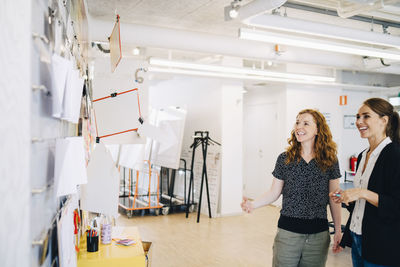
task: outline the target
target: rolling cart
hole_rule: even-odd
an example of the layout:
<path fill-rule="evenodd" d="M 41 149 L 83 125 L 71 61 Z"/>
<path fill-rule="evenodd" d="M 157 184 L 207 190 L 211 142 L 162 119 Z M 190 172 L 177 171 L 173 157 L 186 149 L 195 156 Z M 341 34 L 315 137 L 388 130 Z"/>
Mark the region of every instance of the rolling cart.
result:
<path fill-rule="evenodd" d="M 181 165 L 178 170 L 161 167 L 160 172 L 161 180 L 160 187 L 161 197 L 160 201 L 164 207 L 162 211 L 164 215 L 170 212 L 184 212 L 189 204 L 189 211 L 192 212 L 196 204 L 195 204 L 192 196 L 191 201 L 187 201 L 187 193 L 188 187 L 187 178 L 190 176 L 186 174 L 191 172 L 186 167 L 186 162 L 184 159 L 180 159 Z M 194 190 L 192 187 L 192 191 Z"/>
<path fill-rule="evenodd" d="M 146 168 L 140 171 L 122 167 L 119 168 L 120 172 L 120 184 L 119 207 L 122 211 L 124 211 L 129 218 L 131 218 L 135 212 L 143 212 L 153 210 L 155 215 L 159 215 L 160 209 L 164 215 L 166 212 L 164 207 L 160 202 L 160 177 L 158 172 L 152 169 L 149 161 L 145 161 Z"/>

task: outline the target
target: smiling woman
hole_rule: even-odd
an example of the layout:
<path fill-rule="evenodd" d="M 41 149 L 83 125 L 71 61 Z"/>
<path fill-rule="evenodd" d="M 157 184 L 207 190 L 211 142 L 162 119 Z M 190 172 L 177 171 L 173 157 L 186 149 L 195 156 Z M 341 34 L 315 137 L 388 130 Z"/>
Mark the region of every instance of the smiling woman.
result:
<path fill-rule="evenodd" d="M 358 111 L 356 124 L 362 138 L 367 138 L 370 146 L 358 156 L 357 169 L 354 179 L 355 188 L 343 191 L 339 190 L 330 193 L 331 198 L 338 203 L 342 202 L 349 206 L 350 215 L 340 246 L 352 246 L 352 256 L 353 266 L 400 266 L 400 261 L 398 257 L 398 242 L 400 238 L 400 163 L 400 120 L 399 115 L 390 103 L 383 99 L 377 98 L 372 98 L 365 101 Z"/>
<path fill-rule="evenodd" d="M 281 213 L 278 223 L 278 230 L 273 247 L 273 267 L 286 266 L 325 266 L 330 240 L 327 217 L 327 206 L 329 202 L 335 227 L 333 252 L 340 251 L 339 243 L 341 236 L 341 225 L 340 205 L 329 201 L 329 191 L 338 187 L 340 174 L 336 153 L 336 145 L 332 140 L 332 135 L 324 117 L 320 112 L 310 109 L 305 109 L 298 114 L 294 127 L 291 133 L 291 137 L 288 141 L 289 145 L 287 151 L 279 155 L 273 173 L 274 178 L 270 190 L 254 201 L 250 201 L 247 197 L 243 197 L 242 208 L 245 212 L 250 212 L 254 209 L 273 203 L 282 193 L 283 199 Z"/>

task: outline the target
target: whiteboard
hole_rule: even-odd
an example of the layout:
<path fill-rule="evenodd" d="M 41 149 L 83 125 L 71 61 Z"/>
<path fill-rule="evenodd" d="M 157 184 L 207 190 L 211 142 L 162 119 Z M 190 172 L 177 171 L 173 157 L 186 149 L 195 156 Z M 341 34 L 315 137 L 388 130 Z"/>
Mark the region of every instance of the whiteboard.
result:
<path fill-rule="evenodd" d="M 186 111 L 182 109 L 174 107 L 170 107 L 158 111 L 156 116 L 157 126 L 168 138 L 165 139 L 169 141 L 162 142 L 158 141 L 154 141 L 153 144 L 151 158 L 152 163 L 160 166 L 174 169 L 178 169 L 180 161 L 182 145 L 185 123 L 186 115 Z"/>

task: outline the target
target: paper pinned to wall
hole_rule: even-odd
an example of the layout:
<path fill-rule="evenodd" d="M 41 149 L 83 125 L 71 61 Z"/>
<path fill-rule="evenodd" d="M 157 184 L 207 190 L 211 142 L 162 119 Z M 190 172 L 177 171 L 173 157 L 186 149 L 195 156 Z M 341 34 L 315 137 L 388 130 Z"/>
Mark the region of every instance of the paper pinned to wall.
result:
<path fill-rule="evenodd" d="M 60 266 L 65 267 L 77 267 L 77 257 L 75 247 L 74 224 L 74 217 L 73 212 L 76 207 L 77 209 L 77 204 L 73 201 L 69 200 L 71 201 L 67 201 L 62 211 L 60 220 L 57 221 L 58 248 L 59 256 L 59 262 Z"/>
<path fill-rule="evenodd" d="M 82 186 L 81 191 L 81 208 L 84 210 L 99 213 L 106 215 L 116 216 L 118 213 L 119 185 L 119 174 L 114 162 L 110 154 L 102 143 L 98 143 L 95 147 L 87 168 L 88 182 L 87 184 Z"/>
<path fill-rule="evenodd" d="M 55 165 L 55 181 L 56 195 L 57 197 L 77 193 L 77 185 L 87 183 L 87 178 L 85 158 L 84 143 L 83 137 L 71 137 L 63 139 L 57 139 L 56 142 Z"/>
<path fill-rule="evenodd" d="M 78 70 L 74 68 L 70 68 L 68 72 L 65 88 L 63 103 L 63 107 L 62 114 L 61 118 L 70 122 L 77 124 L 79 120 L 80 113 L 81 101 L 83 90 L 84 79 L 80 78 L 80 74 Z"/>
<path fill-rule="evenodd" d="M 62 114 L 63 108 L 64 93 L 67 79 L 69 70 L 72 69 L 72 62 L 56 54 L 53 54 L 51 67 L 52 71 L 52 86 L 51 90 L 52 96 L 52 116 L 57 118 L 61 118 Z"/>
<path fill-rule="evenodd" d="M 145 139 L 138 136 L 137 132 L 136 132 L 140 124 L 139 119 L 141 117 L 138 90 L 136 87 L 135 89 L 113 94 L 113 96 L 107 96 L 93 100 L 93 107 L 95 112 L 97 135 L 104 144 L 126 144 L 145 143 Z"/>

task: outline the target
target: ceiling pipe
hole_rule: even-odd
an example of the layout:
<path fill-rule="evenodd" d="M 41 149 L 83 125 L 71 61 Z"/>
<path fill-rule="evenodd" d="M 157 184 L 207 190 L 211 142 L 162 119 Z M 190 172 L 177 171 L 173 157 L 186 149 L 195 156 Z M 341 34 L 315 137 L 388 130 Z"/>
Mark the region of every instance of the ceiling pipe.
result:
<path fill-rule="evenodd" d="M 171 29 L 141 25 L 121 23 L 121 38 L 122 46 L 129 44 L 136 46 L 159 48 L 165 49 L 186 51 L 237 57 L 249 59 L 278 61 L 284 63 L 292 63 L 307 64 L 331 68 L 366 71 L 362 57 L 337 53 L 318 51 L 311 49 L 292 47 L 288 47 L 284 53 L 278 54 L 275 51 L 273 45 L 245 40 L 241 40 L 235 37 L 232 37 Z M 89 18 L 89 30 L 91 41 L 107 42 L 108 36 L 111 32 L 114 25 L 114 21 L 106 21 Z M 400 67 L 391 67 L 380 69 L 379 72 L 396 74 L 400 73 Z"/>
<path fill-rule="evenodd" d="M 272 10 L 277 8 L 283 5 L 287 0 L 255 0 L 253 1 L 240 7 L 238 11 L 238 17 L 236 17 L 240 20 L 244 20 Z"/>
<path fill-rule="evenodd" d="M 344 4 L 343 1 L 339 1 L 339 4 L 337 10 L 338 15 L 343 18 L 348 18 L 362 13 L 366 13 L 377 10 L 381 9 L 383 6 L 383 0 L 378 0 L 380 1 L 371 1 L 367 2 L 363 1 L 353 1 L 353 4 L 347 5 Z M 388 2 L 392 2 L 394 1 L 390 1 Z"/>
<path fill-rule="evenodd" d="M 354 16 L 347 19 L 352 20 L 360 21 L 368 23 L 371 23 L 371 16 L 374 16 L 374 24 L 380 25 L 384 28 L 391 27 L 400 28 L 400 24 L 395 22 L 400 20 L 400 16 L 379 11 L 373 11 L 368 13 L 370 16 L 367 17 L 360 15 Z M 311 12 L 336 17 L 338 17 L 337 10 L 336 12 L 337 6 L 333 6 L 327 7 L 331 9 L 312 6 L 296 3 L 287 2 L 282 6 L 284 7 Z"/>

